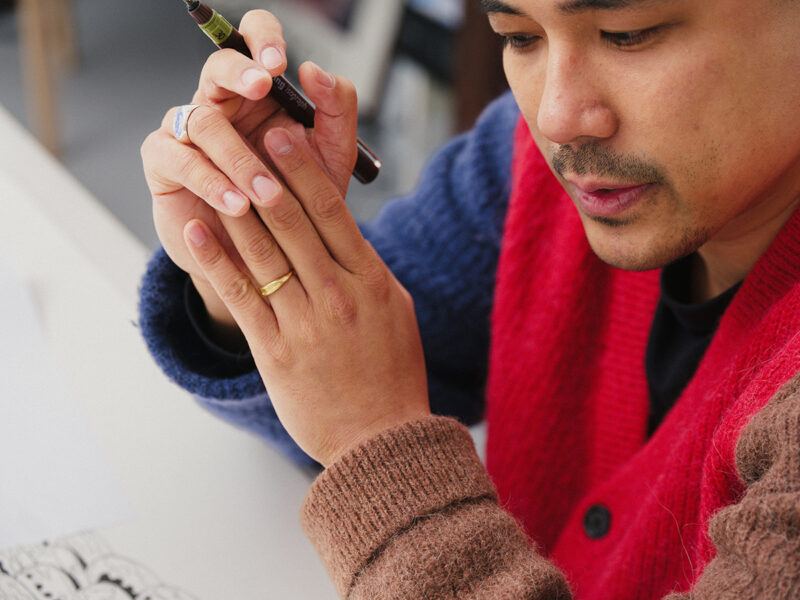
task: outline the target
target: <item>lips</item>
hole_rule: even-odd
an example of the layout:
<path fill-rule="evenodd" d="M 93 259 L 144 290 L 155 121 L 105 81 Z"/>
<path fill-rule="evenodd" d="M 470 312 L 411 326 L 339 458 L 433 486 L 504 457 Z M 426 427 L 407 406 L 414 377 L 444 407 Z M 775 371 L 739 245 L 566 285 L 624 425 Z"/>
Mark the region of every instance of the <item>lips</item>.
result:
<path fill-rule="evenodd" d="M 582 209 L 588 216 L 601 217 L 612 217 L 620 215 L 642 200 L 645 194 L 653 188 L 654 184 L 649 183 L 628 185 L 609 182 L 583 180 L 585 181 L 569 181 L 574 190 L 578 201 Z"/>

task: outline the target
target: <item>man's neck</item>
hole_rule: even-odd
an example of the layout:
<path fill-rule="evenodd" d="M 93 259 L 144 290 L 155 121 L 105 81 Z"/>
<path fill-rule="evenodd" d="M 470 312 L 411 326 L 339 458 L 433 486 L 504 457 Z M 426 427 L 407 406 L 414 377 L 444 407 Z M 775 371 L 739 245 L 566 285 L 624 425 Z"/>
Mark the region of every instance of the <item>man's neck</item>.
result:
<path fill-rule="evenodd" d="M 699 259 L 695 263 L 692 273 L 692 301 L 703 302 L 716 297 L 743 280 L 752 269 L 800 204 L 800 195 L 792 201 L 771 210 L 757 209 L 741 215 L 732 223 L 698 250 Z M 738 232 L 730 234 L 738 228 Z"/>

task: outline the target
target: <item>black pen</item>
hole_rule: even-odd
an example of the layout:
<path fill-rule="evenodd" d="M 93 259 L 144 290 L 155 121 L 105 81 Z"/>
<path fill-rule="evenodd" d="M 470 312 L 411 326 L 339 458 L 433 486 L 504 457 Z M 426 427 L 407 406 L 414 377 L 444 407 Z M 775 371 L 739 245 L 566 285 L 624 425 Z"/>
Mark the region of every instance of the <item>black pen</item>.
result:
<path fill-rule="evenodd" d="M 198 0 L 184 0 L 190 15 L 209 38 L 220 48 L 232 48 L 251 59 L 252 55 L 243 37 L 235 27 L 219 13 Z M 309 129 L 314 127 L 315 109 L 293 85 L 282 76 L 273 77 L 272 89 L 269 94 L 293 118 Z M 366 184 L 374 181 L 378 175 L 381 167 L 381 161 L 376 155 L 361 139 L 357 139 L 358 156 L 353 174 L 359 182 Z"/>

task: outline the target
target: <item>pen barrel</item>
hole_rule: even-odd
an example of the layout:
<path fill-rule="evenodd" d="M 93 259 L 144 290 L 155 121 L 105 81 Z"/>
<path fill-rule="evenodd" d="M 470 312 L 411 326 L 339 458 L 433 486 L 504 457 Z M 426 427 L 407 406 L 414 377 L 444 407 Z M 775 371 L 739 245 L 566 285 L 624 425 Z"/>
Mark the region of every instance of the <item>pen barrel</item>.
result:
<path fill-rule="evenodd" d="M 270 94 L 275 96 L 278 101 L 291 117 L 302 124 L 306 129 L 314 129 L 314 122 L 315 110 L 311 105 L 289 81 L 282 76 L 277 76 L 273 78 L 272 90 Z"/>

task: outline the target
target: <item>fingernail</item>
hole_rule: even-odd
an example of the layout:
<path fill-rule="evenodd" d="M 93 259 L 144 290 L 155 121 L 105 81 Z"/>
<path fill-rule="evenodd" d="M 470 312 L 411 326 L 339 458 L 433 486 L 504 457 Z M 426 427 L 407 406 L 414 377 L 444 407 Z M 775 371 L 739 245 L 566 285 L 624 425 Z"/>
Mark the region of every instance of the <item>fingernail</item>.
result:
<path fill-rule="evenodd" d="M 268 69 L 274 69 L 280 66 L 283 62 L 283 54 L 278 48 L 270 46 L 266 48 L 261 52 L 260 58 L 263 66 Z"/>
<path fill-rule="evenodd" d="M 292 141 L 287 132 L 282 129 L 274 129 L 267 133 L 266 139 L 269 146 L 273 151 L 279 155 L 285 155 L 290 153 L 293 146 Z"/>
<path fill-rule="evenodd" d="M 325 87 L 330 89 L 334 88 L 336 84 L 336 80 L 334 76 L 327 72 L 317 65 L 315 65 L 316 69 L 316 78 L 319 83 Z"/>
<path fill-rule="evenodd" d="M 253 183 L 253 187 L 258 199 L 261 203 L 266 205 L 269 201 L 276 197 L 280 189 L 277 183 L 265 176 L 259 175 L 254 178 Z"/>
<path fill-rule="evenodd" d="M 224 192 L 223 199 L 224 203 L 227 209 L 233 214 L 237 213 L 247 204 L 247 200 L 240 194 L 232 191 Z"/>
<path fill-rule="evenodd" d="M 260 69 L 250 68 L 244 72 L 241 78 L 243 82 L 247 87 L 254 83 L 262 80 L 268 78 L 268 73 Z"/>
<path fill-rule="evenodd" d="M 188 231 L 188 236 L 191 242 L 196 246 L 202 246 L 206 242 L 207 238 L 206 232 L 202 226 L 198 223 L 193 223 L 190 227 Z"/>

